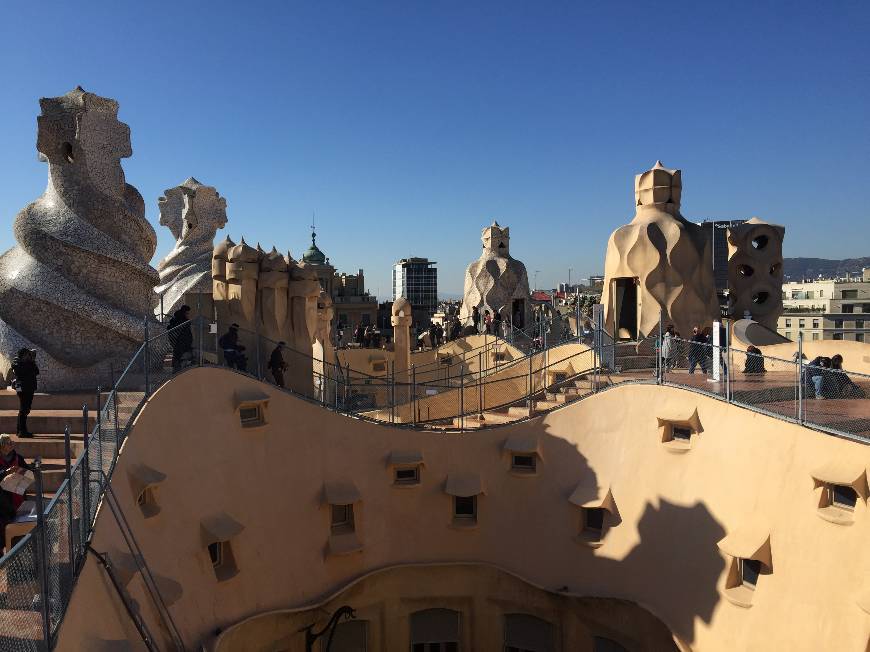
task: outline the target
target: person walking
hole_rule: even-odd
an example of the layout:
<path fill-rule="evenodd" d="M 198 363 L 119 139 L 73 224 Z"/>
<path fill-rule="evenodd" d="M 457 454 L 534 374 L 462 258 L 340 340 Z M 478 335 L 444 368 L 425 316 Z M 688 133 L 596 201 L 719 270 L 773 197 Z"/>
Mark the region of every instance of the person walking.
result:
<path fill-rule="evenodd" d="M 184 305 L 174 313 L 167 326 L 167 336 L 172 346 L 172 368 L 174 373 L 180 370 L 185 361 L 192 362 L 193 340 L 193 335 L 190 323 L 190 306 Z"/>
<path fill-rule="evenodd" d="M 478 307 L 474 305 L 472 312 L 471 317 L 475 332 L 479 332 L 480 317 L 480 313 Z"/>
<path fill-rule="evenodd" d="M 500 311 L 496 310 L 493 320 L 493 334 L 497 336 L 502 336 L 502 317 Z"/>
<path fill-rule="evenodd" d="M 490 334 L 492 333 L 492 316 L 489 310 L 484 310 L 484 321 L 485 333 Z"/>
<path fill-rule="evenodd" d="M 19 437 L 32 438 L 33 434 L 27 428 L 27 417 L 31 410 L 34 395 L 37 388 L 37 378 L 39 371 L 35 361 L 36 351 L 21 347 L 12 363 L 12 369 L 14 376 L 13 387 L 18 395 L 19 403 L 19 410 L 17 424 L 17 433 Z"/>
<path fill-rule="evenodd" d="M 662 365 L 666 373 L 674 368 L 675 348 L 675 344 L 674 340 L 675 334 L 673 325 L 669 325 L 664 333 L 661 348 Z"/>
<path fill-rule="evenodd" d="M 283 388 L 285 387 L 284 372 L 287 368 L 287 365 L 283 358 L 282 353 L 287 343 L 280 341 L 271 353 L 268 363 L 268 367 L 272 374 L 277 386 Z"/>
<path fill-rule="evenodd" d="M 223 350 L 225 362 L 229 368 L 236 368 L 241 371 L 246 371 L 247 361 L 247 356 L 242 352 L 246 349 L 238 340 L 239 325 L 236 323 L 232 323 L 228 330 L 219 340 L 219 345 Z"/>
<path fill-rule="evenodd" d="M 693 328 L 693 334 L 690 340 L 688 361 L 689 365 L 688 374 L 694 374 L 695 366 L 700 366 L 704 374 L 707 375 L 706 354 L 706 349 L 707 339 L 697 326 Z"/>

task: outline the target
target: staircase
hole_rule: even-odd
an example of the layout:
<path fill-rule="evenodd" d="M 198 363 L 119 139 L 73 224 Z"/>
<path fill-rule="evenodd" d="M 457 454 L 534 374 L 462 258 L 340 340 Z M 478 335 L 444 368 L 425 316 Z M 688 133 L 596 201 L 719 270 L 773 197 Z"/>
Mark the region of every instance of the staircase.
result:
<path fill-rule="evenodd" d="M 0 432 L 11 434 L 17 451 L 30 463 L 37 457 L 42 457 L 44 491 L 48 497 L 53 495 L 65 478 L 65 461 L 64 428 L 69 425 L 71 436 L 71 460 L 73 464 L 83 450 L 83 435 L 82 406 L 87 405 L 89 409 L 88 431 L 95 427 L 96 395 L 92 393 L 78 393 L 36 394 L 28 421 L 28 428 L 34 434 L 33 438 L 19 438 L 17 433 L 18 398 L 15 391 L 0 389 Z"/>
<path fill-rule="evenodd" d="M 536 416 L 577 400 L 593 392 L 595 381 L 592 374 L 581 374 L 558 384 L 533 395 L 532 406 L 526 397 L 511 405 L 495 409 L 484 411 L 481 415 L 476 414 L 466 415 L 464 419 L 458 417 L 454 417 L 451 425 L 455 428 L 461 428 L 472 430 L 508 423 Z"/>

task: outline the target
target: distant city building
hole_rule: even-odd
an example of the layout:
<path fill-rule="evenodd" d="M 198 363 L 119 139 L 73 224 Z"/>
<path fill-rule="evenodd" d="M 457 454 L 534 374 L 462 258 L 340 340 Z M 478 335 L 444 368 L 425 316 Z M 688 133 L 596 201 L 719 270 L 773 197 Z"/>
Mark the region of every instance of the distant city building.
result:
<path fill-rule="evenodd" d="M 331 298 L 333 302 L 336 325 L 340 327 L 349 326 L 375 324 L 377 319 L 378 301 L 366 291 L 363 270 L 359 268 L 357 276 L 344 273 L 337 273 L 327 257 L 316 244 L 316 233 L 312 231 L 312 244 L 302 256 L 302 262 L 316 273 L 323 289 Z"/>
<path fill-rule="evenodd" d="M 332 296 L 335 314 L 335 318 L 340 326 L 350 326 L 358 324 L 367 325 L 377 325 L 378 304 L 376 297 L 371 296 L 365 288 L 364 273 L 360 268 L 357 275 L 341 274 L 335 274 L 333 282 L 334 292 Z"/>
<path fill-rule="evenodd" d="M 711 243 L 713 274 L 715 287 L 721 310 L 727 311 L 729 288 L 729 263 L 728 230 L 744 224 L 747 220 L 706 220 L 698 223 L 707 241 Z"/>
<path fill-rule="evenodd" d="M 870 270 L 865 268 L 862 279 L 833 279 L 783 283 L 783 296 L 784 314 L 779 317 L 777 328 L 779 333 L 790 339 L 796 340 L 800 331 L 806 340 L 852 340 L 860 342 L 870 341 Z"/>
<path fill-rule="evenodd" d="M 605 277 L 602 275 L 594 275 L 589 277 L 589 285 L 592 289 L 596 289 L 600 290 L 603 286 Z"/>
<path fill-rule="evenodd" d="M 411 303 L 414 314 L 414 321 L 417 326 L 429 323 L 429 319 L 436 310 L 438 304 L 437 293 L 437 270 L 435 261 L 430 261 L 426 258 L 412 257 L 405 259 L 401 259 L 394 265 L 392 277 L 393 301 L 403 296 Z"/>

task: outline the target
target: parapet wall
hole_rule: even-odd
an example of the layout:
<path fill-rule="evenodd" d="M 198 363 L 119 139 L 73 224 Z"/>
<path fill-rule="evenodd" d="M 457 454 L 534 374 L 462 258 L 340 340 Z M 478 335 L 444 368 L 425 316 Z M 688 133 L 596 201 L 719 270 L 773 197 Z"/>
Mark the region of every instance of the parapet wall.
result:
<path fill-rule="evenodd" d="M 143 409 L 121 454 L 112 484 L 154 575 L 173 589 L 170 609 L 188 648 L 197 647 L 215 632 L 261 612 L 309 606 L 376 569 L 412 564 L 477 562 L 494 565 L 537 586 L 578 596 L 619 598 L 638 604 L 661 620 L 685 647 L 698 650 L 865 649 L 870 631 L 870 617 L 859 605 L 868 588 L 870 516 L 865 495 L 859 498 L 848 526 L 820 517 L 819 467 L 844 461 L 855 467 L 870 467 L 870 449 L 684 390 L 654 385 L 623 385 L 522 423 L 460 435 L 413 431 L 348 418 L 218 367 L 187 371 L 163 386 Z M 58 650 L 71 650 L 100 641 L 137 640 L 136 633 L 101 569 L 89 556 L 62 627 Z M 768 556 L 748 609 L 726 599 L 734 561 L 718 544 L 748 529 L 765 533 Z M 238 573 L 219 582 L 209 560 L 204 525 L 226 517 L 237 524 L 229 539 Z M 330 500 L 353 503 L 356 547 L 340 549 L 330 529 Z M 477 494 L 477 521 L 474 527 L 457 527 L 452 515 L 458 477 Z M 166 477 L 157 484 L 158 513 L 149 517 L 135 504 L 144 467 Z M 92 546 L 115 555 L 124 549 L 111 515 L 101 510 Z M 592 543 L 580 532 L 584 509 L 597 505 L 607 511 L 603 540 Z M 420 459 L 420 484 L 396 487 L 391 459 Z M 242 427 L 238 407 L 244 401 L 261 401 L 267 423 L 259 427 Z M 155 632 L 161 632 L 135 573 L 126 586 Z M 538 462 L 533 475 L 512 470 L 511 446 L 531 450 Z M 686 423 L 692 435 L 682 446 L 667 440 L 668 426 Z M 469 601 L 492 599 L 483 587 Z M 434 572 L 429 595 L 438 596 Z"/>

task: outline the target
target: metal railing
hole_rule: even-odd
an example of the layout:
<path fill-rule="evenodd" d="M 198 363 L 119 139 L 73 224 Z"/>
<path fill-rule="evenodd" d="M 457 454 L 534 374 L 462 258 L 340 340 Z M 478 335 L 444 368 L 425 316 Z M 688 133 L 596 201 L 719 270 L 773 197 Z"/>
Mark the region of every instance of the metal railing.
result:
<path fill-rule="evenodd" d="M 588 348 L 575 344 L 549 346 L 502 364 L 484 365 L 480 349 L 476 372 L 464 368 L 456 374 L 418 381 L 416 368 L 399 370 L 389 361 L 381 374 L 368 373 L 286 347 L 279 353 L 284 365 L 274 365 L 277 342 L 250 331 L 240 331 L 244 359 L 227 360 L 217 343 L 219 333 L 201 318 L 146 338 L 109 392 L 97 391 L 97 408 L 92 419 L 83 405 L 82 428 L 84 447 L 74 464 L 67 463 L 65 479 L 46 506 L 42 498 L 40 460 L 34 464 L 37 481 L 37 524 L 0 561 L 0 649 L 11 652 L 46 651 L 52 649 L 79 572 L 84 564 L 99 507 L 104 498 L 120 450 L 136 416 L 151 394 L 173 376 L 187 368 L 215 363 L 268 382 L 284 381 L 285 391 L 349 416 L 402 427 L 465 430 L 521 420 L 627 382 L 678 386 L 855 441 L 870 443 L 870 376 L 837 369 L 824 357 L 806 362 L 800 341 L 792 361 L 764 355 L 759 349 L 742 350 L 728 346 L 726 336 L 722 346 L 660 334 L 637 342 L 615 342 L 598 324 Z M 67 457 L 71 448 L 67 429 Z"/>

